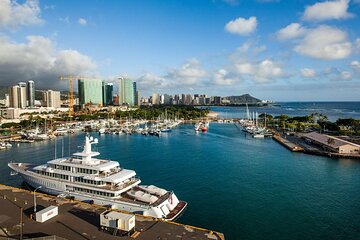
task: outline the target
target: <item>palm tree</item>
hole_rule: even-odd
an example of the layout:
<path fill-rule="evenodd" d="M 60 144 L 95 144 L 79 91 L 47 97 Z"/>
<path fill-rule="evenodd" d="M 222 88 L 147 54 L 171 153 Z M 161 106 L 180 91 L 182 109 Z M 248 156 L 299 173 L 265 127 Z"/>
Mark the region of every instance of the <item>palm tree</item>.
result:
<path fill-rule="evenodd" d="M 334 145 L 335 144 L 335 140 L 334 139 L 329 137 L 327 140 L 328 145 Z"/>

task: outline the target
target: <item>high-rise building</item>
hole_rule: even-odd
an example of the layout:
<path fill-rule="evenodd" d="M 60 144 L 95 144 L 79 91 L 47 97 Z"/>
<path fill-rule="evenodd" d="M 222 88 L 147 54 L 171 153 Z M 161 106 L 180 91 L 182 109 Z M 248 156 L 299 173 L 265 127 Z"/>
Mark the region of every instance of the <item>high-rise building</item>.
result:
<path fill-rule="evenodd" d="M 9 94 L 5 94 L 5 107 L 10 107 L 10 98 Z"/>
<path fill-rule="evenodd" d="M 184 100 L 183 104 L 188 105 L 192 104 L 192 95 L 190 94 L 186 94 L 185 98 L 185 102 Z"/>
<path fill-rule="evenodd" d="M 214 96 L 213 99 L 213 104 L 216 105 L 220 105 L 221 103 L 221 97 L 219 96 Z"/>
<path fill-rule="evenodd" d="M 10 87 L 9 90 L 9 106 L 12 108 L 19 108 L 19 97 L 20 87 L 17 85 Z"/>
<path fill-rule="evenodd" d="M 206 105 L 206 98 L 201 96 L 199 98 L 199 105 Z"/>
<path fill-rule="evenodd" d="M 106 101 L 106 105 L 113 105 L 113 83 L 107 83 L 105 87 L 105 92 L 106 92 L 105 96 L 106 100 L 105 103 Z"/>
<path fill-rule="evenodd" d="M 78 84 L 79 100 L 80 105 L 89 104 L 96 105 L 100 104 L 101 106 L 103 103 L 103 101 L 102 80 L 98 79 L 89 79 L 87 80 L 78 80 Z"/>
<path fill-rule="evenodd" d="M 133 82 L 133 87 L 134 101 L 134 105 L 139 105 L 138 102 L 139 100 L 137 94 L 137 83 L 135 82 Z"/>
<path fill-rule="evenodd" d="M 180 104 L 180 98 L 179 94 L 175 94 L 172 102 L 173 105 L 177 105 Z"/>
<path fill-rule="evenodd" d="M 136 91 L 136 101 L 137 99 L 136 105 L 138 106 L 142 105 L 141 104 L 140 92 L 138 91 Z"/>
<path fill-rule="evenodd" d="M 159 104 L 163 105 L 164 103 L 164 95 L 159 95 Z"/>
<path fill-rule="evenodd" d="M 133 82 L 129 79 L 121 77 L 119 79 L 119 105 L 127 104 L 131 106 L 135 105 L 134 104 L 134 86 Z"/>
<path fill-rule="evenodd" d="M 102 105 L 104 106 L 108 105 L 106 103 L 106 81 L 103 80 L 102 83 Z"/>
<path fill-rule="evenodd" d="M 181 94 L 181 104 L 185 104 L 185 100 L 186 96 L 185 94 Z"/>
<path fill-rule="evenodd" d="M 211 98 L 210 97 L 206 97 L 205 100 L 205 104 L 208 105 L 211 103 Z"/>
<path fill-rule="evenodd" d="M 27 104 L 26 83 L 22 82 L 20 82 L 19 85 L 20 88 L 18 93 L 19 101 L 19 108 L 26 108 Z"/>
<path fill-rule="evenodd" d="M 27 106 L 31 108 L 33 108 L 35 105 L 35 86 L 34 81 L 31 80 L 27 82 L 27 102 L 28 102 Z"/>
<path fill-rule="evenodd" d="M 152 105 L 159 105 L 160 103 L 160 97 L 158 93 L 153 93 L 152 96 Z"/>
<path fill-rule="evenodd" d="M 43 100 L 44 104 L 46 107 L 50 107 L 59 108 L 61 106 L 60 93 L 59 91 L 48 90 L 44 92 L 43 93 Z"/>
<path fill-rule="evenodd" d="M 168 105 L 172 104 L 172 96 L 167 94 L 164 94 L 163 97 L 164 97 L 163 104 Z"/>

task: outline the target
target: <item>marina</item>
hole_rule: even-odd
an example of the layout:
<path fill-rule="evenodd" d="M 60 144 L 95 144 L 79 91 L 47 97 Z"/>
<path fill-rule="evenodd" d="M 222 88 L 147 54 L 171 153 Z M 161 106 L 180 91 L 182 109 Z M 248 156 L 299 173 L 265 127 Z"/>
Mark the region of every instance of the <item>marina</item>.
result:
<path fill-rule="evenodd" d="M 0 240 L 101 240 L 105 239 L 180 240 L 360 240 L 360 27 L 360 0 L 306 0 L 296 1 L 262 0 L 159 1 L 153 0 L 90 1 L 19 0 L 0 0 Z"/>
<path fill-rule="evenodd" d="M 295 239 L 335 239 L 344 238 L 357 239 L 357 225 L 353 220 L 359 216 L 359 189 L 355 183 L 360 180 L 360 165 L 358 161 L 343 159 L 336 160 L 320 156 L 314 156 L 301 153 L 292 153 L 270 138 L 258 139 L 246 134 L 233 124 L 211 122 L 209 131 L 203 134 L 195 134 L 194 124 L 184 124 L 159 138 L 145 137 L 140 134 L 126 135 L 117 135 L 92 133 L 100 140 L 94 150 L 101 152 L 103 159 L 118 160 L 126 169 L 135 169 L 145 185 L 153 184 L 173 191 L 189 204 L 178 222 L 215 230 L 224 233 L 226 239 L 288 239 L 289 234 Z M 78 152 L 86 133 L 81 133 L 61 136 L 56 139 L 41 141 L 30 144 L 23 143 L 1 152 L 0 181 L 9 185 L 21 187 L 22 183 L 18 176 L 9 176 L 10 171 L 6 164 L 10 161 L 29 162 L 39 166 L 54 157 L 54 144 L 57 143 L 58 156 L 62 156 L 62 144 L 64 148 L 64 154 Z M 241 222 L 240 232 L 233 226 Z M 334 226 L 329 230 L 328 226 Z"/>

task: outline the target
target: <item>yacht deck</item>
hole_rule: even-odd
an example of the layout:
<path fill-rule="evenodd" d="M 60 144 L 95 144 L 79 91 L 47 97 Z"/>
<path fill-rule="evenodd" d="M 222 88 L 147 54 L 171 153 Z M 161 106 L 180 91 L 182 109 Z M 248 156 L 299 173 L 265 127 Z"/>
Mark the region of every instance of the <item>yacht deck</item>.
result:
<path fill-rule="evenodd" d="M 115 161 L 100 159 L 94 158 L 89 162 L 83 161 L 82 159 L 74 157 L 69 157 L 71 158 L 60 158 L 49 161 L 48 160 L 48 164 L 57 164 L 66 166 L 70 166 L 79 167 L 97 170 L 102 171 L 118 167 L 119 166 L 119 162 Z"/>
<path fill-rule="evenodd" d="M 117 186 L 111 186 L 110 184 L 102 185 L 97 185 L 89 184 L 78 182 L 71 182 L 67 180 L 60 179 L 56 179 L 56 180 L 61 181 L 68 183 L 75 184 L 82 187 L 89 188 L 94 188 L 99 190 L 118 191 L 128 188 L 132 186 L 138 185 L 141 181 L 139 178 L 134 178 L 134 176 L 131 180 L 123 184 L 121 184 Z M 27 163 L 23 163 L 20 165 L 16 163 L 15 168 L 21 171 L 25 171 L 38 175 L 38 174 L 32 171 L 30 171 L 38 166 L 33 164 Z M 53 170 L 58 170 L 54 173 L 62 173 L 66 174 L 70 176 L 74 175 L 75 176 L 84 176 L 87 174 L 79 174 L 81 173 L 75 174 L 67 171 L 63 171 L 56 169 Z M 54 180 L 55 178 L 53 177 L 48 176 L 44 175 L 39 175 L 41 178 Z M 96 175 L 93 176 L 96 177 Z"/>

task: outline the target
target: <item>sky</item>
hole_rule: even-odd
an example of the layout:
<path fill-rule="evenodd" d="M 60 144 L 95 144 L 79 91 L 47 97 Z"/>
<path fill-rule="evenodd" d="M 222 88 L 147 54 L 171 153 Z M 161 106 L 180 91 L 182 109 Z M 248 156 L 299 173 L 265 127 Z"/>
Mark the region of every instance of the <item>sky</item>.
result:
<path fill-rule="evenodd" d="M 249 93 L 257 98 L 278 101 L 360 101 L 360 0 L 331 0 L 327 1 L 299 0 L 118 0 L 88 0 L 66 1 L 44 0 L 0 0 L 0 86 L 8 86 L 31 79 L 35 81 L 37 88 L 59 90 L 68 89 L 68 83 L 58 80 L 59 75 L 73 75 L 99 78 L 116 83 L 118 77 L 125 76 L 135 80 L 142 96 L 148 96 L 155 92 L 163 94 L 188 93 L 227 96 Z"/>

